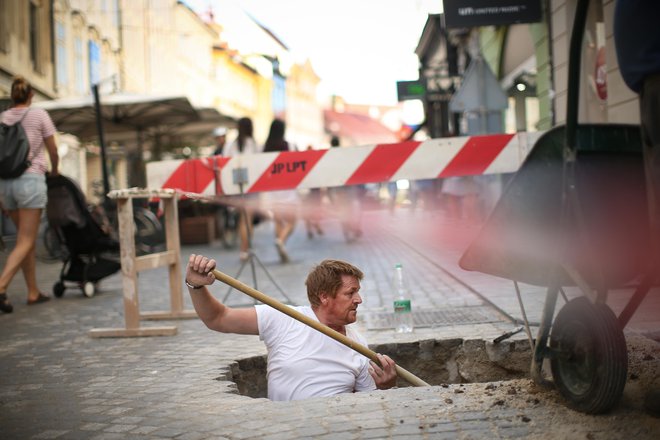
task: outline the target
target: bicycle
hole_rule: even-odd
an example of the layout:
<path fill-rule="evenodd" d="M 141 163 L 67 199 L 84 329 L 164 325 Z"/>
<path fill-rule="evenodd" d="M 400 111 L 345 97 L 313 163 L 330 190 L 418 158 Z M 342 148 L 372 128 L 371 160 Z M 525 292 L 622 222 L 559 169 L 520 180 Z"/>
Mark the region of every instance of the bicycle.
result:
<path fill-rule="evenodd" d="M 63 245 L 63 240 L 60 236 L 57 229 L 52 227 L 49 223 L 45 212 L 43 213 L 39 230 L 38 237 L 41 238 L 37 241 L 36 256 L 39 260 L 46 262 L 65 261 L 69 256 L 67 248 Z"/>
<path fill-rule="evenodd" d="M 144 255 L 164 251 L 166 247 L 166 242 L 164 226 L 161 220 L 148 205 L 144 205 L 145 201 L 137 199 L 133 199 L 133 216 L 135 231 L 135 245 L 137 255 Z M 116 204 L 106 199 L 102 193 L 102 183 L 99 181 L 93 181 L 92 186 L 95 195 L 103 200 L 102 203 L 93 206 L 91 210 L 92 214 L 103 228 L 105 228 L 116 239 L 118 239 L 118 220 L 116 208 Z"/>
<path fill-rule="evenodd" d="M 238 241 L 238 230 L 240 218 L 240 211 L 234 206 L 227 204 L 219 204 L 215 213 L 216 227 L 219 234 L 219 238 L 224 248 L 229 249 L 233 249 L 237 247 Z"/>

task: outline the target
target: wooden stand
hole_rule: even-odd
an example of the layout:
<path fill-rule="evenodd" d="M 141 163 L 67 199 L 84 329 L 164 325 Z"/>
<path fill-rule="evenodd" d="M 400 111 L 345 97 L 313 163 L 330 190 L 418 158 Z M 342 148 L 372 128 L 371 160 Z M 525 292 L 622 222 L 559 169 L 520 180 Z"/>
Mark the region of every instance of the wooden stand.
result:
<path fill-rule="evenodd" d="M 129 189 L 112 191 L 109 196 L 117 201 L 122 279 L 125 321 L 125 328 L 102 328 L 90 330 L 89 335 L 94 337 L 168 336 L 177 334 L 177 326 L 146 327 L 140 327 L 140 319 L 176 319 L 197 317 L 195 310 L 183 311 L 183 304 L 177 200 L 176 192 L 172 190 L 158 190 Z M 163 200 L 165 220 L 167 249 L 163 252 L 136 257 L 134 234 L 133 207 L 132 199 L 157 197 Z M 170 300 L 170 311 L 144 312 L 140 314 L 138 299 L 137 272 L 167 266 L 169 270 Z"/>

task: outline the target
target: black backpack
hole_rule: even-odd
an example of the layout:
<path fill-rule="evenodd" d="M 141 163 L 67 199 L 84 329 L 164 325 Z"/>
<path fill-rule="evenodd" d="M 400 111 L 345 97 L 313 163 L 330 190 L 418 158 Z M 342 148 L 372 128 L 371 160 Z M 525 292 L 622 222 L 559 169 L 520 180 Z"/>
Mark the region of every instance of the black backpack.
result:
<path fill-rule="evenodd" d="M 20 176 L 32 164 L 28 158 L 30 147 L 28 139 L 21 123 L 29 111 L 29 108 L 24 114 L 19 121 L 12 125 L 8 125 L 4 123 L 0 123 L 0 179 L 12 179 Z"/>

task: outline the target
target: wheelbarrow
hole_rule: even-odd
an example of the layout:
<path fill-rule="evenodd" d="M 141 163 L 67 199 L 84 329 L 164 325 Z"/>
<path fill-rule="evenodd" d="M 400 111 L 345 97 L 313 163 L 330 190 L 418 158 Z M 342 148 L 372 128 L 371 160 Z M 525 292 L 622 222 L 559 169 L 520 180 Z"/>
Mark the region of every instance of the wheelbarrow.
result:
<path fill-rule="evenodd" d="M 570 47 L 567 120 L 566 125 L 553 128 L 540 137 L 517 173 L 513 176 L 478 236 L 462 256 L 459 265 L 463 268 L 513 280 L 533 353 L 531 374 L 536 383 L 549 384 L 542 374 L 544 360 L 549 360 L 553 382 L 572 408 L 590 414 L 603 413 L 614 407 L 621 398 L 627 377 L 627 349 L 623 329 L 655 281 L 652 260 L 654 242 L 650 239 L 651 230 L 640 126 L 615 124 L 577 124 L 581 48 L 589 0 L 580 0 L 577 7 Z M 520 294 L 518 282 L 547 287 L 544 306 L 536 338 L 533 339 Z M 608 292 L 621 288 L 636 290 L 618 318 L 606 304 Z M 563 289 L 575 285 L 580 295 L 569 301 Z M 566 303 L 555 316 L 557 300 L 561 292 Z"/>

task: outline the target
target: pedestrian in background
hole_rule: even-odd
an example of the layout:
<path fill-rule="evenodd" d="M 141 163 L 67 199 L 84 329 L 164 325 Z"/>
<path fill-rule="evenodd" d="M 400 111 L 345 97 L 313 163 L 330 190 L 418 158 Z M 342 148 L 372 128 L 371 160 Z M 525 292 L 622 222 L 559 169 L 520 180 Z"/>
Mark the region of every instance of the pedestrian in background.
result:
<path fill-rule="evenodd" d="M 660 272 L 660 95 L 660 28 L 657 21 L 660 16 L 660 2 L 644 0 L 617 0 L 614 15 L 614 33 L 615 47 L 620 71 L 626 85 L 640 96 L 640 115 L 645 168 L 648 184 L 649 214 L 652 228 L 650 240 L 653 252 L 653 261 L 650 269 L 657 277 Z M 647 394 L 645 400 L 646 411 L 660 418 L 660 377 Z"/>
<path fill-rule="evenodd" d="M 32 305 L 48 301 L 50 297 L 40 292 L 37 284 L 36 273 L 36 241 L 42 213 L 47 203 L 47 189 L 46 182 L 47 162 L 44 151 L 44 146 L 49 155 L 51 167 L 50 176 L 58 175 L 59 158 L 55 138 L 56 129 L 48 113 L 44 109 L 30 109 L 34 93 L 31 85 L 24 77 L 18 76 L 12 81 L 11 92 L 12 106 L 1 115 L 2 122 L 9 125 L 20 123 L 24 129 L 30 147 L 28 157 L 31 164 L 21 176 L 11 179 L 0 179 L 0 203 L 3 209 L 9 216 L 17 228 L 17 235 L 15 247 L 10 253 L 0 276 L 0 310 L 6 313 L 11 313 L 13 309 L 7 295 L 7 289 L 18 269 L 22 270 L 27 286 L 27 304 Z"/>
<path fill-rule="evenodd" d="M 461 224 L 466 223 L 470 224 L 478 222 L 481 218 L 480 201 L 480 193 L 481 189 L 478 181 L 472 176 L 455 176 L 443 178 L 442 189 L 443 201 L 447 210 L 448 216 L 452 219 L 458 220 Z"/>
<path fill-rule="evenodd" d="M 288 263 L 290 258 L 286 250 L 286 243 L 292 233 L 293 233 L 297 219 L 298 201 L 297 190 L 281 190 L 265 193 L 266 204 L 272 210 L 275 227 L 275 245 L 282 263 Z M 263 152 L 275 152 L 292 151 L 294 150 L 285 139 L 285 133 L 286 127 L 285 122 L 277 118 L 272 121 L 267 139 L 264 145 Z"/>
<path fill-rule="evenodd" d="M 254 209 L 257 202 L 258 194 L 242 194 L 241 196 L 233 197 L 229 199 L 241 207 L 241 213 L 238 226 L 240 243 L 240 252 L 239 257 L 241 261 L 246 261 L 249 257 L 251 241 Z M 246 154 L 251 154 L 260 153 L 253 136 L 253 124 L 251 119 L 247 117 L 239 118 L 237 125 L 238 133 L 236 139 L 229 144 L 225 146 L 222 155 L 230 157 L 240 157 Z M 239 162 L 238 167 L 242 167 Z"/>
<path fill-rule="evenodd" d="M 358 239 L 362 235 L 361 220 L 362 212 L 360 198 L 360 185 L 350 185 L 350 186 L 330 188 L 329 195 L 333 204 L 336 208 L 339 216 L 343 234 L 346 241 L 350 243 Z M 339 137 L 333 136 L 331 139 L 331 148 L 338 148 L 340 144 Z"/>
<path fill-rule="evenodd" d="M 323 230 L 320 223 L 323 213 L 323 204 L 322 206 L 323 197 L 322 188 L 310 188 L 305 198 L 304 213 L 305 224 L 308 238 L 312 240 L 315 231 L 320 236 L 324 234 Z M 307 147 L 308 151 L 313 150 L 312 144 Z"/>
<path fill-rule="evenodd" d="M 227 129 L 224 127 L 218 127 L 214 129 L 213 133 L 215 148 L 213 155 L 222 155 L 224 148 L 226 144 L 226 139 Z"/>
<path fill-rule="evenodd" d="M 386 183 L 389 197 L 388 203 L 389 213 L 394 214 L 396 209 L 398 189 L 397 186 L 396 181 L 391 181 L 391 182 Z"/>
<path fill-rule="evenodd" d="M 235 207 L 225 203 L 220 202 L 212 207 L 212 212 L 215 217 L 216 225 L 216 230 L 225 247 L 231 247 L 235 244 L 234 239 L 238 237 L 238 226 L 234 221 L 240 220 L 240 210 L 235 211 Z M 213 130 L 212 134 L 215 148 L 212 154 L 214 156 L 223 155 L 226 143 L 227 128 L 219 126 Z M 218 162 L 214 161 L 214 167 L 216 190 L 216 194 L 221 193 L 220 170 Z M 236 229 L 232 230 L 235 225 Z"/>

